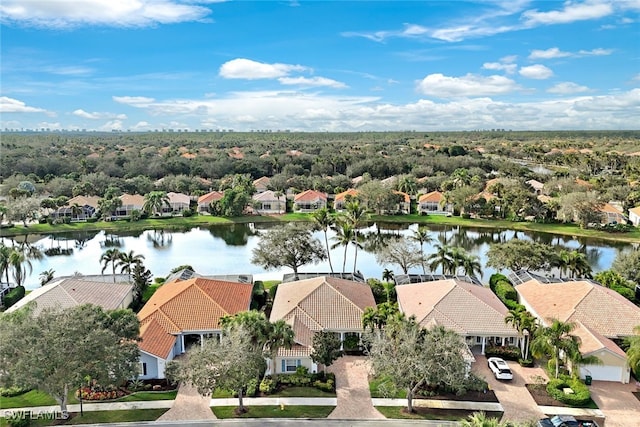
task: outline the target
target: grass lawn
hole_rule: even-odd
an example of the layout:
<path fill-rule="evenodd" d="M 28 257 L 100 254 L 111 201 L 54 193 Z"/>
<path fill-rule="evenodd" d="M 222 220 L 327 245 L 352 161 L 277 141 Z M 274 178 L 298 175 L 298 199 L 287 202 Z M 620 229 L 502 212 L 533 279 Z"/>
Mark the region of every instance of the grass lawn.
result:
<path fill-rule="evenodd" d="M 167 400 L 175 400 L 177 393 L 177 389 L 172 391 L 168 391 L 148 392 L 149 391 L 138 392 L 128 395 L 114 401 L 121 402 L 146 401 Z"/>
<path fill-rule="evenodd" d="M 127 422 L 154 421 L 169 409 L 139 409 L 137 410 L 105 411 L 87 412 L 82 416 L 78 413 L 72 413 L 70 418 L 64 422 L 49 420 L 33 420 L 31 426 L 69 425 L 108 423 Z M 0 426 L 7 426 L 6 420 L 0 418 Z"/>
<path fill-rule="evenodd" d="M 476 411 L 458 410 L 451 410 L 427 408 L 414 408 L 415 413 L 406 413 L 404 407 L 397 407 L 377 406 L 376 409 L 382 413 L 386 417 L 392 419 L 411 419 L 434 420 L 438 420 L 459 421 L 466 418 L 474 413 Z M 503 412 L 486 412 L 486 416 L 501 419 Z"/>
<path fill-rule="evenodd" d="M 334 397 L 337 395 L 335 393 L 327 392 L 318 389 L 314 387 L 287 387 L 282 390 L 269 396 L 278 397 Z"/>
<path fill-rule="evenodd" d="M 11 397 L 0 397 L 0 409 L 27 407 L 42 406 L 57 405 L 57 403 L 53 397 L 41 391 L 36 390 L 32 390 L 17 396 Z"/>
<path fill-rule="evenodd" d="M 195 215 L 187 218 L 179 217 L 155 218 L 142 220 L 134 222 L 126 221 L 118 221 L 48 225 L 50 224 L 32 224 L 27 227 L 17 224 L 10 228 L 0 229 L 0 236 L 5 237 L 28 234 L 99 230 L 118 230 L 123 231 L 157 229 L 173 230 L 182 230 L 201 225 L 229 224 L 238 223 L 283 223 L 295 221 L 311 221 L 311 214 L 291 213 L 282 215 L 276 216 L 246 216 L 231 218 L 214 217 L 207 215 Z M 492 228 L 542 232 L 563 235 L 587 237 L 605 240 L 628 242 L 640 242 L 640 228 L 626 233 L 613 233 L 588 229 L 582 229 L 574 224 L 551 224 L 527 222 L 515 222 L 504 220 L 480 219 L 466 219 L 459 217 L 449 217 L 442 215 L 431 215 L 423 216 L 415 214 L 387 216 L 372 215 L 369 220 L 382 222 L 401 223 L 436 224 L 467 227 Z"/>
<path fill-rule="evenodd" d="M 282 282 L 279 280 L 267 280 L 263 281 L 263 283 L 265 290 L 267 290 L 267 291 L 276 285 L 280 284 Z"/>
<path fill-rule="evenodd" d="M 371 397 L 376 398 L 402 398 L 402 399 L 406 398 L 406 390 L 397 390 L 396 395 L 390 395 L 387 393 L 382 392 L 379 388 L 382 384 L 386 382 L 386 378 L 384 377 L 369 378 L 369 386 Z"/>
<path fill-rule="evenodd" d="M 246 407 L 247 412 L 239 416 L 235 414 L 236 406 L 220 406 L 211 408 L 218 419 L 239 418 L 325 418 L 336 408 L 333 406 L 286 406 L 282 410 L 280 406 L 258 406 Z"/>

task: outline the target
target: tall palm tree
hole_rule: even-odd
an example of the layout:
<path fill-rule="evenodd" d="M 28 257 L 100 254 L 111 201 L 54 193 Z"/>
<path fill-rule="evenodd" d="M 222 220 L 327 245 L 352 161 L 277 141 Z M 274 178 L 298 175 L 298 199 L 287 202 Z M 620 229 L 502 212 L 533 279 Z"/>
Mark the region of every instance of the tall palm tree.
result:
<path fill-rule="evenodd" d="M 6 276 L 6 283 L 9 284 L 9 275 L 10 265 L 9 260 L 12 249 L 11 247 L 4 245 L 4 243 L 0 243 L 0 282 L 2 279 L 2 275 L 5 274 Z"/>
<path fill-rule="evenodd" d="M 386 282 L 390 282 L 393 281 L 394 277 L 394 275 L 393 271 L 390 270 L 385 268 L 382 273 L 382 280 Z"/>
<path fill-rule="evenodd" d="M 342 271 L 343 275 L 346 271 L 347 249 L 353 240 L 354 232 L 353 228 L 349 222 L 345 221 L 339 221 L 333 228 L 336 234 L 332 239 L 336 242 L 330 247 L 333 249 L 339 246 L 344 246 L 344 250 Z"/>
<path fill-rule="evenodd" d="M 118 249 L 112 248 L 103 253 L 100 259 L 100 263 L 103 264 L 102 275 L 110 263 L 112 267 L 113 280 L 115 284 L 116 278 L 116 268 L 118 263 L 121 259 L 120 257 L 121 253 Z"/>
<path fill-rule="evenodd" d="M 295 342 L 295 335 L 291 326 L 281 319 L 269 324 L 265 346 L 265 350 L 269 354 L 272 365 L 271 374 L 275 377 L 276 369 L 275 362 L 279 348 L 291 349 L 291 348 Z"/>
<path fill-rule="evenodd" d="M 417 182 L 414 176 L 408 175 L 403 175 L 398 181 L 397 187 L 398 191 L 406 193 L 410 195 L 414 195 L 417 191 Z"/>
<path fill-rule="evenodd" d="M 521 356 L 524 360 L 528 360 L 529 354 L 529 340 L 532 335 L 534 335 L 537 327 L 537 319 L 532 314 L 522 307 L 520 305 L 519 308 L 509 310 L 507 315 L 505 317 L 505 324 L 511 324 L 518 332 L 519 338 L 521 341 Z"/>
<path fill-rule="evenodd" d="M 571 278 L 579 277 L 590 278 L 592 277 L 592 271 L 591 267 L 588 262 L 587 258 L 585 254 L 576 250 L 568 252 L 567 263 L 567 268 L 569 271 Z"/>
<path fill-rule="evenodd" d="M 551 325 L 547 327 L 542 327 L 538 329 L 531 343 L 531 353 L 536 357 L 541 357 L 548 356 L 555 366 L 555 378 L 559 378 L 559 369 L 561 354 L 568 355 L 575 351 L 579 351 L 580 342 L 580 338 L 570 333 L 576 328 L 576 324 L 572 322 L 563 322 L 557 319 L 551 319 Z"/>
<path fill-rule="evenodd" d="M 637 377 L 640 373 L 640 324 L 634 328 L 635 335 L 627 339 L 629 346 L 627 353 L 627 357 L 628 363 L 631 368 L 636 376 Z"/>
<path fill-rule="evenodd" d="M 14 279 L 17 286 L 22 286 L 24 281 L 28 275 L 30 275 L 32 271 L 32 264 L 29 258 L 24 251 L 13 248 L 9 256 L 9 265 L 12 270 L 12 274 Z"/>
<path fill-rule="evenodd" d="M 143 211 L 148 214 L 152 214 L 160 212 L 163 206 L 170 206 L 170 202 L 166 192 L 162 191 L 152 191 L 145 196 L 145 201 L 143 205 Z"/>
<path fill-rule="evenodd" d="M 330 251 L 327 233 L 327 230 L 335 224 L 335 220 L 330 214 L 327 208 L 325 207 L 312 212 L 312 218 L 314 222 L 314 225 L 317 230 L 322 230 L 324 234 L 326 248 L 327 252 L 328 260 L 330 267 L 331 273 L 335 272 L 334 271 L 332 264 L 330 255 Z"/>
<path fill-rule="evenodd" d="M 473 276 L 477 273 L 480 277 L 482 274 L 482 266 L 479 257 L 475 255 L 470 254 L 466 254 L 462 260 L 462 262 L 460 266 L 463 270 L 464 274 L 469 276 Z"/>
<path fill-rule="evenodd" d="M 128 252 L 120 252 L 118 262 L 117 260 L 116 265 L 120 267 L 120 272 L 122 273 L 131 274 L 135 265 L 137 264 L 141 264 L 145 258 L 142 254 L 135 254 L 132 250 Z"/>
<path fill-rule="evenodd" d="M 362 248 L 361 240 L 359 237 L 358 229 L 366 220 L 368 216 L 365 208 L 360 204 L 358 200 L 352 200 L 346 203 L 347 218 L 353 229 L 353 242 L 355 246 L 355 251 L 353 269 L 354 276 L 357 268 L 357 263 L 358 247 Z"/>
<path fill-rule="evenodd" d="M 423 271 L 423 274 L 427 275 L 426 274 L 425 258 L 424 253 L 423 247 L 425 243 L 429 243 L 433 240 L 429 235 L 430 231 L 428 227 L 424 226 L 419 226 L 416 231 L 414 231 L 411 238 L 415 241 L 419 243 L 420 247 L 421 259 L 421 263 Z"/>
<path fill-rule="evenodd" d="M 442 274 L 446 274 L 454 268 L 454 264 L 453 255 L 450 247 L 446 245 L 435 245 L 436 252 L 432 254 L 427 257 L 427 261 L 430 261 L 429 267 L 433 272 L 440 266 L 442 270 Z"/>

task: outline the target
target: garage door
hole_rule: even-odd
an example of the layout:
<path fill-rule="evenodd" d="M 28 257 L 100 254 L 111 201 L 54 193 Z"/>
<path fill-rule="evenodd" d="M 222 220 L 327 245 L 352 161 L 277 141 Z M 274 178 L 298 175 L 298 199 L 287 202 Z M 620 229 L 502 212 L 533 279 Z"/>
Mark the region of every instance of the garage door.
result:
<path fill-rule="evenodd" d="M 621 382 L 623 375 L 624 368 L 622 367 L 606 365 L 585 365 L 580 368 L 581 373 L 580 377 L 584 379 L 586 375 L 590 375 L 593 380 L 608 381 L 612 381 Z"/>

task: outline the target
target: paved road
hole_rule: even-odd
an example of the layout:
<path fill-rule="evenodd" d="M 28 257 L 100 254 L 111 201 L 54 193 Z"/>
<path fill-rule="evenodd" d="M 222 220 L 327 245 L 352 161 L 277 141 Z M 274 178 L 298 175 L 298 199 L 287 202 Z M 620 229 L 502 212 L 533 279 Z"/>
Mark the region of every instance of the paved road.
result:
<path fill-rule="evenodd" d="M 456 427 L 459 423 L 448 421 L 410 420 L 344 420 L 328 419 L 327 418 L 310 420 L 302 419 L 241 419 L 225 420 L 203 421 L 139 422 L 134 424 L 130 423 L 118 423 L 86 425 L 84 426 L 99 427 L 120 427 L 145 426 L 172 427 L 180 427 L 184 426 L 195 427 L 214 427 L 218 426 L 227 427 L 243 426 L 256 427 L 296 427 L 300 426 L 307 427 L 399 427 L 408 426 L 437 427 Z"/>

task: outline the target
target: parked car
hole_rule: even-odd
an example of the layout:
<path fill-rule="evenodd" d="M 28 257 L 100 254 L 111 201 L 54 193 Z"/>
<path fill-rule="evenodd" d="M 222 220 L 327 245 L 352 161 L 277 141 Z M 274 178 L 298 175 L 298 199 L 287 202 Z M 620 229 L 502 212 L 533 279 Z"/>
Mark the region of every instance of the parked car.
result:
<path fill-rule="evenodd" d="M 512 372 L 507 363 L 501 358 L 496 357 L 492 357 L 488 359 L 488 365 L 491 370 L 496 378 L 496 379 L 501 380 L 512 380 L 513 376 Z"/>
<path fill-rule="evenodd" d="M 540 419 L 537 424 L 537 427 L 598 427 L 598 424 L 594 421 L 588 421 L 578 420 L 574 417 L 569 415 L 556 415 L 552 417 Z"/>

